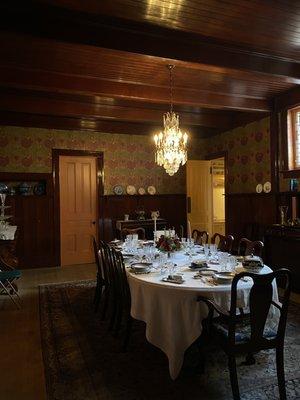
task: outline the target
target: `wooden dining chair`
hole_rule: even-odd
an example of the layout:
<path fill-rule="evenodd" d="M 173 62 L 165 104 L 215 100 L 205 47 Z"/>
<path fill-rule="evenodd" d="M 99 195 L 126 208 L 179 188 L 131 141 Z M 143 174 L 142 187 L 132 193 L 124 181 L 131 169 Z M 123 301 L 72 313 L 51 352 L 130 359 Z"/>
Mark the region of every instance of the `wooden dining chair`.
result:
<path fill-rule="evenodd" d="M 201 231 L 194 229 L 192 233 L 192 238 L 194 238 L 195 245 L 196 244 L 198 244 L 203 245 L 208 243 L 209 236 L 208 232 L 204 231 Z"/>
<path fill-rule="evenodd" d="M 101 302 L 102 304 L 101 320 L 104 320 L 106 316 L 109 301 L 110 289 L 110 262 L 108 254 L 110 250 L 109 246 L 103 241 L 99 241 L 98 245 L 95 238 L 93 239 L 93 244 L 96 264 L 97 266 L 97 278 L 95 291 L 94 300 L 95 311 L 98 311 Z"/>
<path fill-rule="evenodd" d="M 231 253 L 234 240 L 234 236 L 230 235 L 225 236 L 218 233 L 215 233 L 211 238 L 211 243 L 213 244 L 217 244 L 219 250 L 223 252 L 226 252 Z"/>
<path fill-rule="evenodd" d="M 264 249 L 264 243 L 261 241 L 252 241 L 246 238 L 243 238 L 239 240 L 238 255 L 243 256 L 252 255 L 252 254 L 256 256 L 262 257 L 263 247 Z"/>
<path fill-rule="evenodd" d="M 114 335 L 118 336 L 123 324 L 124 332 L 122 336 L 123 340 L 122 349 L 124 352 L 127 348 L 130 336 L 132 323 L 132 318 L 130 313 L 131 307 L 131 299 L 130 290 L 125 269 L 124 260 L 121 252 L 114 249 L 112 249 L 112 254 L 113 258 L 115 275 L 114 279 L 114 283 L 116 290 L 117 297 L 116 300 L 116 312 L 114 324 Z"/>
<path fill-rule="evenodd" d="M 231 293 L 231 303 L 229 312 L 206 297 L 198 296 L 198 301 L 204 302 L 208 307 L 209 311 L 208 324 L 209 336 L 212 340 L 216 339 L 227 355 L 233 396 L 234 400 L 240 399 L 236 365 L 236 354 L 247 354 L 245 365 L 255 364 L 255 360 L 253 354 L 263 350 L 272 349 L 276 349 L 276 356 L 277 374 L 280 397 L 280 400 L 286 400 L 286 393 L 284 371 L 284 360 L 283 356 L 284 346 L 284 340 L 290 292 L 290 283 L 291 275 L 289 270 L 285 269 L 280 269 L 274 272 L 266 274 L 259 274 L 243 272 L 235 276 L 232 282 Z M 240 280 L 247 277 L 252 278 L 253 284 L 250 290 L 249 299 L 249 309 L 251 311 L 247 314 L 237 314 L 238 304 L 237 286 Z M 280 279 L 284 284 L 284 288 L 282 291 L 281 303 L 273 302 L 273 284 L 274 279 Z M 271 306 L 279 313 L 279 317 L 275 324 L 275 328 L 269 328 L 266 324 Z M 212 318 L 215 312 L 219 317 Z"/>
<path fill-rule="evenodd" d="M 144 240 L 146 236 L 145 233 L 145 229 L 141 227 L 133 229 L 126 228 L 123 228 L 121 231 L 121 236 L 122 240 L 125 240 L 126 236 L 129 235 L 138 234 L 138 238 L 142 240 Z"/>

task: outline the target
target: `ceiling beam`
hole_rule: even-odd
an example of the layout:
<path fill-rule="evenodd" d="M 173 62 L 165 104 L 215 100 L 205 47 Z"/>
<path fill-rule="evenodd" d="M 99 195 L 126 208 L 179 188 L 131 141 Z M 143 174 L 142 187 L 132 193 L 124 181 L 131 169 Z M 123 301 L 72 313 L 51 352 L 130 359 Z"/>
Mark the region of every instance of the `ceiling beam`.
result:
<path fill-rule="evenodd" d="M 151 136 L 161 128 L 160 126 L 150 124 L 125 121 L 107 120 L 56 116 L 48 115 L 43 115 L 5 111 L 0 111 L 0 125 L 5 126 L 12 126 L 37 127 L 47 129 L 70 130 L 74 131 L 74 130 L 106 133 L 117 134 L 144 135 Z M 208 127 L 189 127 L 189 134 L 194 137 L 201 138 L 210 137 L 219 133 L 220 133 L 220 129 Z"/>
<path fill-rule="evenodd" d="M 5 66 L 0 66 L 0 86 L 19 88 L 39 90 L 63 93 L 83 94 L 116 98 L 129 99 L 137 101 L 146 101 L 152 103 L 169 104 L 169 88 L 160 86 L 140 84 L 118 81 L 111 81 L 94 77 L 66 74 L 47 71 Z M 219 93 L 208 91 L 195 90 L 177 87 L 174 96 L 173 100 L 175 104 L 194 106 L 200 107 L 233 110 L 267 112 L 271 110 L 270 103 L 265 99 L 242 96 L 234 94 Z"/>
<path fill-rule="evenodd" d="M 1 1 L 0 6 L 2 29 L 35 35 L 63 41 L 86 44 L 136 53 L 161 57 L 207 65 L 220 67 L 226 70 L 240 70 L 288 78 L 291 83 L 300 83 L 300 64 L 296 61 L 268 54 L 254 52 L 245 48 L 235 47 L 210 38 L 191 33 L 173 30 L 146 23 L 140 23 L 99 15 L 95 16 L 83 13 L 29 1 L 21 3 L 10 0 L 9 2 Z"/>
<path fill-rule="evenodd" d="M 163 113 L 161 110 L 148 108 L 139 108 L 138 104 L 134 104 L 126 106 L 103 104 L 100 102 L 81 101 L 73 100 L 71 95 L 69 99 L 54 96 L 50 93 L 32 92 L 17 90 L 19 91 L 12 91 L 0 88 L 0 110 L 14 112 L 47 115 L 75 118 L 90 118 L 106 120 L 115 120 L 156 124 L 161 127 Z M 193 126 L 202 126 L 221 130 L 229 129 L 232 125 L 232 116 L 220 115 L 204 113 L 180 112 L 182 126 L 188 127 Z"/>

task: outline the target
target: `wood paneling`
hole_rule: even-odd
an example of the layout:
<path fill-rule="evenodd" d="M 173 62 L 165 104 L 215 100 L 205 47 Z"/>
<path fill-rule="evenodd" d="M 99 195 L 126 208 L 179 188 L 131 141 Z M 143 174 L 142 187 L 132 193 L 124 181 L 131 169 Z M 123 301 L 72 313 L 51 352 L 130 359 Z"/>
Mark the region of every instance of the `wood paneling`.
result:
<path fill-rule="evenodd" d="M 266 194 L 262 193 L 260 194 L 255 193 L 227 194 L 226 197 L 227 212 L 226 219 L 226 232 L 233 235 L 235 239 L 235 248 L 240 238 L 244 236 L 252 240 L 261 240 L 267 227 L 277 222 L 277 197 L 274 193 Z"/>
<path fill-rule="evenodd" d="M 46 267 L 55 265 L 54 248 L 53 194 L 51 184 L 51 174 L 36 174 L 0 173 L 0 177 L 1 181 L 33 181 L 46 180 L 47 188 L 47 195 L 37 196 L 38 195 L 22 196 L 23 195 L 7 196 L 6 204 L 11 205 L 9 211 L 14 217 L 11 222 L 18 226 L 17 254 L 20 268 Z"/>
<path fill-rule="evenodd" d="M 99 16 L 104 15 L 120 17 L 139 22 L 149 22 L 154 25 L 165 27 L 171 26 L 175 29 L 195 33 L 222 41 L 226 38 L 228 42 L 242 45 L 248 48 L 254 48 L 263 52 L 276 52 L 276 54 L 298 58 L 297 47 L 300 37 L 299 30 L 297 29 L 300 16 L 300 8 L 298 2 L 287 2 L 272 1 L 264 2 L 256 0 L 250 2 L 246 0 L 230 0 L 225 2 L 202 0 L 191 0 L 183 2 L 167 1 L 168 0 L 157 1 L 141 0 L 137 2 L 133 0 L 120 0 L 116 2 L 105 0 L 99 2 L 92 0 L 81 2 L 73 0 L 39 0 L 39 3 L 47 3 L 63 8 Z"/>
<path fill-rule="evenodd" d="M 87 129 L 101 129 L 101 121 L 111 121 L 144 124 L 147 132 L 150 125 L 161 125 L 162 112 L 169 106 L 169 78 L 165 66 L 169 63 L 175 64 L 174 77 L 174 104 L 181 117 L 182 125 L 192 129 L 197 133 L 206 135 L 227 131 L 239 125 L 259 118 L 256 113 L 264 115 L 272 109 L 274 96 L 278 96 L 300 84 L 300 67 L 298 62 L 297 43 L 299 33 L 295 27 L 295 22 L 300 12 L 294 5 L 274 2 L 268 5 L 255 1 L 255 5 L 246 1 L 230 0 L 225 4 L 219 2 L 189 0 L 184 2 L 165 2 L 122 0 L 115 2 L 88 0 L 81 4 L 75 1 L 29 1 L 23 4 L 13 0 L 0 3 L 3 30 L 0 34 L 0 90 L 3 94 L 0 100 L 0 111 L 24 115 L 36 117 L 45 122 L 47 118 L 57 125 L 70 126 L 85 120 Z M 218 115 L 208 113 L 208 109 L 218 110 Z M 8 93 L 7 89 L 16 89 L 16 94 Z M 111 131 L 116 131 L 116 123 Z"/>

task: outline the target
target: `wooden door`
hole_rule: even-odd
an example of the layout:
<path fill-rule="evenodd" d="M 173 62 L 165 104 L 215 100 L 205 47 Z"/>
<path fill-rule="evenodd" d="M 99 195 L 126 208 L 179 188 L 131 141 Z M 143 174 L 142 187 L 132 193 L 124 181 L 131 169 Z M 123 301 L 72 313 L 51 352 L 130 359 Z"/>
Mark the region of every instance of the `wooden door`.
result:
<path fill-rule="evenodd" d="M 94 262 L 92 239 L 96 235 L 97 207 L 97 191 L 96 168 L 96 157 L 84 156 L 59 156 L 59 163 L 60 201 L 60 225 L 61 247 L 61 265 L 66 265 L 90 263 Z"/>
<path fill-rule="evenodd" d="M 196 160 L 189 160 L 187 163 L 187 186 L 188 208 L 187 218 L 190 222 L 192 231 L 195 229 L 208 231 L 211 235 L 212 231 L 212 186 L 211 163 L 210 161 Z"/>

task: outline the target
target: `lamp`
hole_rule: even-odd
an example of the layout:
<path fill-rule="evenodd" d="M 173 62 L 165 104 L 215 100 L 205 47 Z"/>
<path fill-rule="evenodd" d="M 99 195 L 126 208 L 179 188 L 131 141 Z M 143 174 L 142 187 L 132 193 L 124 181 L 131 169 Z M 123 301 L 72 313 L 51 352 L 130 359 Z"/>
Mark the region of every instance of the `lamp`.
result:
<path fill-rule="evenodd" d="M 164 130 L 158 134 L 153 135 L 156 148 L 155 155 L 155 161 L 159 166 L 163 166 L 167 173 L 171 176 L 177 172 L 180 166 L 185 164 L 187 160 L 187 145 L 188 137 L 187 133 L 182 133 L 179 127 L 179 115 L 173 111 L 173 79 L 172 72 L 174 68 L 174 65 L 166 65 L 169 71 L 170 81 L 170 111 L 165 113 L 163 116 L 163 120 Z"/>

